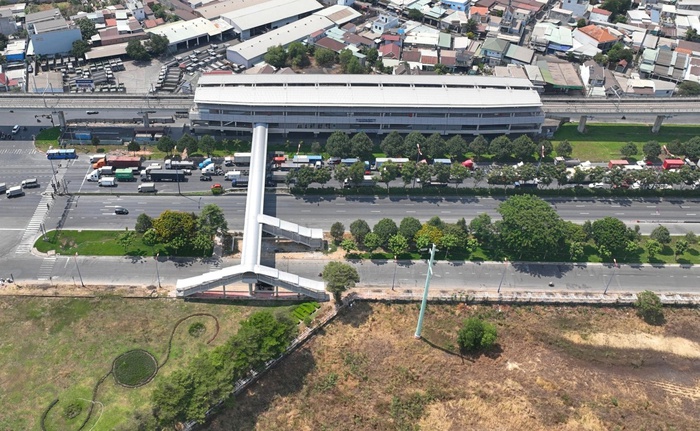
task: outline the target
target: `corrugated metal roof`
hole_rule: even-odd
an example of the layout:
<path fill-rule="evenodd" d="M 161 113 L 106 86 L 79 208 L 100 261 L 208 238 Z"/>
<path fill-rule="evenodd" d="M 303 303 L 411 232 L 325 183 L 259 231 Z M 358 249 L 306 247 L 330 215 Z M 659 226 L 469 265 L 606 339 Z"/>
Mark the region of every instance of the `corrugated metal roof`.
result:
<path fill-rule="evenodd" d="M 251 29 L 271 23 L 323 9 L 323 6 L 315 0 L 272 0 L 267 2 L 247 7 L 220 15 L 226 20 L 242 31 Z"/>

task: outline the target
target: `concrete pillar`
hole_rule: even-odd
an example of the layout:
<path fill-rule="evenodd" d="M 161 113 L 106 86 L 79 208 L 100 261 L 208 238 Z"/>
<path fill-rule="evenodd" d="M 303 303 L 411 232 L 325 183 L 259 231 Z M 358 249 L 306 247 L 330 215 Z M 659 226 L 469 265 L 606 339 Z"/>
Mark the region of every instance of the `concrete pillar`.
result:
<path fill-rule="evenodd" d="M 276 298 L 279 294 L 278 289 L 279 291 L 279 287 L 277 286 L 276 287 L 275 285 L 274 290 L 275 288 L 274 295 Z"/>
<path fill-rule="evenodd" d="M 585 133 L 586 128 L 587 116 L 583 115 L 580 118 L 577 130 L 580 133 Z"/>
<path fill-rule="evenodd" d="M 145 127 L 149 127 L 150 124 L 149 121 L 148 113 L 145 110 L 142 115 L 143 115 L 143 126 Z"/>
<path fill-rule="evenodd" d="M 665 117 L 666 116 L 660 115 L 658 115 L 652 128 L 652 133 L 657 134 L 660 130 L 662 124 Z"/>
<path fill-rule="evenodd" d="M 225 300 L 226 296 L 226 288 L 224 284 L 223 286 L 223 297 Z"/>
<path fill-rule="evenodd" d="M 254 295 L 253 291 L 253 287 L 252 283 L 249 283 L 248 285 L 249 295 L 253 296 Z"/>

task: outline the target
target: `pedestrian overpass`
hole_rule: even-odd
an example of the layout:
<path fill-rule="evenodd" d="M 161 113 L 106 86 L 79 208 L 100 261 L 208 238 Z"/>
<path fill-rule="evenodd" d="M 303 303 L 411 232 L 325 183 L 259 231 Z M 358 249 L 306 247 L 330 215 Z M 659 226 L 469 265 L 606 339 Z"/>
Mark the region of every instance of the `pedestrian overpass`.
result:
<path fill-rule="evenodd" d="M 323 234 L 321 229 L 310 229 L 263 214 L 263 207 L 265 188 L 266 164 L 268 136 L 268 125 L 264 123 L 256 123 L 253 129 L 251 155 L 242 247 L 241 248 L 241 264 L 192 277 L 178 280 L 176 286 L 176 297 L 185 297 L 212 289 L 236 283 L 247 283 L 250 295 L 254 293 L 254 286 L 261 284 L 274 286 L 276 295 L 278 287 L 319 300 L 328 300 L 324 282 L 305 278 L 267 266 L 261 265 L 261 245 L 263 232 L 286 238 L 311 247 L 320 248 L 323 244 Z"/>

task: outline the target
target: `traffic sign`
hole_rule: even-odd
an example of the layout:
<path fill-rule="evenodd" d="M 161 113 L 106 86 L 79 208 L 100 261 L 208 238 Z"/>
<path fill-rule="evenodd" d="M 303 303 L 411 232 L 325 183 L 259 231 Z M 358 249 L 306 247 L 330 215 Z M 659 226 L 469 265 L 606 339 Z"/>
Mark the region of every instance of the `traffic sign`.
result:
<path fill-rule="evenodd" d="M 80 88 L 86 88 L 93 89 L 94 87 L 94 80 L 92 79 L 76 79 L 75 82 L 77 87 Z"/>

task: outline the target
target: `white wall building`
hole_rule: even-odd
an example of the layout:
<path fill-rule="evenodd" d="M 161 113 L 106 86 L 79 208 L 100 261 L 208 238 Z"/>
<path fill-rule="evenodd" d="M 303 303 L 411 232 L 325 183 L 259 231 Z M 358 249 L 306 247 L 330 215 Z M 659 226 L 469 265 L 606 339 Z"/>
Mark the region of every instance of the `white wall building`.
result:
<path fill-rule="evenodd" d="M 302 74 L 248 75 L 216 75 L 202 75 L 197 85 L 193 107 L 190 112 L 190 121 L 195 131 L 251 131 L 254 123 L 263 122 L 269 124 L 269 132 L 286 134 L 297 132 L 329 133 L 338 130 L 350 133 L 360 132 L 384 134 L 394 131 L 405 133 L 411 132 L 472 135 L 483 134 L 519 134 L 540 132 L 544 117 L 541 100 L 535 87 L 526 79 L 479 76 L 375 75 L 306 75 Z"/>
<path fill-rule="evenodd" d="M 30 40 L 27 52 L 27 55 L 34 55 L 51 56 L 67 53 L 71 51 L 73 42 L 81 39 L 82 36 L 79 28 L 71 28 L 58 9 L 49 10 L 26 15 L 26 25 Z"/>

